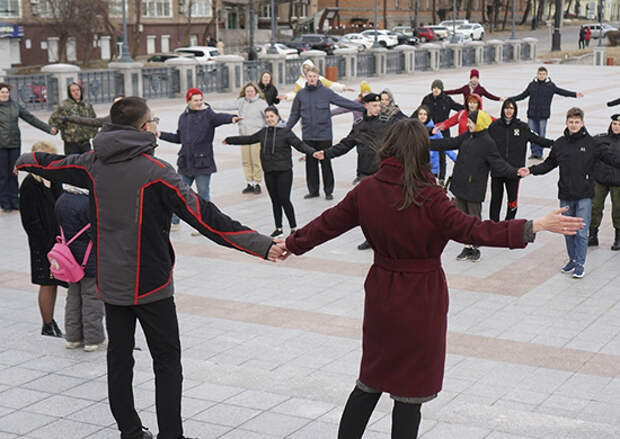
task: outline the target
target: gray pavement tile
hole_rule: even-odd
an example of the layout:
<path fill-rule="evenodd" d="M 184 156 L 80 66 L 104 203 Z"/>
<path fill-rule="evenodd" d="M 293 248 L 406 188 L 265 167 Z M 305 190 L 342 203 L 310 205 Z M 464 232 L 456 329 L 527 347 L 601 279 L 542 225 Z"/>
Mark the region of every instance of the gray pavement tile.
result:
<path fill-rule="evenodd" d="M 221 435 L 221 439 L 274 439 L 279 436 L 268 435 L 241 429 L 236 429 L 222 436 Z"/>
<path fill-rule="evenodd" d="M 17 365 L 43 356 L 39 353 L 27 351 L 12 349 L 0 352 L 0 364 L 7 365 Z"/>
<path fill-rule="evenodd" d="M 65 439 L 69 438 L 74 439 L 80 439 L 90 437 L 91 434 L 100 430 L 100 426 L 61 419 L 29 433 L 31 437 L 39 439 Z"/>
<path fill-rule="evenodd" d="M 87 399 L 93 401 L 101 401 L 107 398 L 108 389 L 107 388 L 107 384 L 105 383 L 93 380 L 94 381 L 89 381 L 72 388 L 62 393 L 65 395 L 74 397 L 78 398 Z"/>
<path fill-rule="evenodd" d="M 18 437 L 18 435 L 10 433 L 0 432 L 0 439 L 13 439 Z"/>
<path fill-rule="evenodd" d="M 81 410 L 72 413 L 66 417 L 66 418 L 74 421 L 98 425 L 102 427 L 115 427 L 115 422 L 111 412 L 109 404 L 106 402 L 104 403 L 95 403 Z"/>
<path fill-rule="evenodd" d="M 248 430 L 277 436 L 286 436 L 300 429 L 304 426 L 309 423 L 308 419 L 275 413 L 268 412 L 264 412 L 242 424 L 241 427 Z"/>
<path fill-rule="evenodd" d="M 293 433 L 288 437 L 292 439 L 305 439 L 328 438 L 333 438 L 337 437 L 338 428 L 337 424 L 315 421 L 305 426 L 299 430 Z"/>
<path fill-rule="evenodd" d="M 48 372 L 45 372 L 28 369 L 16 366 L 0 370 L 0 383 L 13 386 L 18 386 L 35 380 L 48 374 Z"/>
<path fill-rule="evenodd" d="M 222 437 L 226 433 L 230 431 L 230 427 L 212 424 L 191 419 L 189 420 L 185 420 L 183 424 L 184 435 L 187 437 L 205 439 L 213 439 Z"/>
<path fill-rule="evenodd" d="M 22 411 L 17 411 L 1 418 L 0 419 L 0 431 L 22 435 L 24 435 L 36 429 L 40 428 L 57 420 L 57 418 L 36 414 L 29 413 Z"/>
<path fill-rule="evenodd" d="M 272 412 L 312 419 L 317 419 L 336 407 L 332 404 L 324 402 L 298 398 L 292 398 L 270 409 Z"/>
<path fill-rule="evenodd" d="M 84 383 L 86 380 L 54 374 L 47 374 L 44 376 L 30 381 L 22 386 L 29 389 L 53 393 L 60 393 Z"/>
<path fill-rule="evenodd" d="M 59 395 L 55 395 L 27 407 L 26 411 L 35 413 L 57 417 L 65 417 L 70 414 L 85 408 L 93 404 L 93 402 L 88 400 Z"/>
<path fill-rule="evenodd" d="M 220 402 L 239 394 L 246 390 L 243 388 L 208 383 L 204 383 L 189 390 L 183 393 L 186 396 L 201 399 L 205 399 L 211 401 Z"/>
<path fill-rule="evenodd" d="M 98 431 L 89 435 L 89 439 L 118 439 L 120 434 L 121 433 L 117 430 L 109 428 L 105 428 Z"/>
<path fill-rule="evenodd" d="M 16 409 L 20 409 L 48 398 L 53 395 L 48 393 L 16 387 L 8 390 L 0 394 L 0 403 L 4 406 Z"/>
<path fill-rule="evenodd" d="M 466 425 L 445 423 L 443 422 L 439 422 L 429 431 L 422 436 L 423 439 L 444 439 L 448 438 L 471 439 L 482 439 L 488 436 L 491 431 L 487 429 Z"/>
<path fill-rule="evenodd" d="M 233 427 L 237 427 L 261 413 L 261 411 L 259 410 L 226 404 L 218 404 L 199 413 L 193 416 L 191 419 L 221 425 Z"/>
<path fill-rule="evenodd" d="M 30 360 L 20 363 L 20 367 L 41 371 L 50 373 L 64 370 L 77 364 L 80 362 L 58 356 L 46 355 L 41 357 Z"/>
<path fill-rule="evenodd" d="M 501 432 L 494 431 L 489 434 L 489 435 L 484 438 L 487 439 L 530 439 L 531 437 L 519 435 L 510 434 Z"/>
<path fill-rule="evenodd" d="M 232 397 L 226 400 L 226 404 L 230 404 L 245 407 L 263 410 L 267 410 L 289 399 L 290 397 L 273 393 L 249 390 Z"/>

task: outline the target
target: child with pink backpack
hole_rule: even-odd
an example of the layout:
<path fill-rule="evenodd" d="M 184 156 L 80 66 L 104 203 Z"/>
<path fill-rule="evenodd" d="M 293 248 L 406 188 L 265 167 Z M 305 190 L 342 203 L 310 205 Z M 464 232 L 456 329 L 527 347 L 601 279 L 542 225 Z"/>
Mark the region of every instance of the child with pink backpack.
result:
<path fill-rule="evenodd" d="M 89 198 L 87 190 L 67 185 L 63 185 L 65 191 L 57 200 L 55 207 L 56 216 L 60 229 L 56 244 L 48 254 L 52 276 L 69 282 L 65 308 L 65 336 L 67 349 L 83 348 L 87 352 L 95 351 L 106 347 L 103 325 L 104 305 L 97 295 L 96 276 L 96 262 L 92 239 L 95 233 L 90 227 L 89 216 Z"/>

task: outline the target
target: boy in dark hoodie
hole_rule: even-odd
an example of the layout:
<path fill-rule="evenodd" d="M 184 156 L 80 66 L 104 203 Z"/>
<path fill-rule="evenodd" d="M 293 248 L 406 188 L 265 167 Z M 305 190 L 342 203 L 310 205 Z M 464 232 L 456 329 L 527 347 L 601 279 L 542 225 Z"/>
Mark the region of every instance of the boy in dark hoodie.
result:
<path fill-rule="evenodd" d="M 572 273 L 573 278 L 582 278 L 585 274 L 585 264 L 587 251 L 588 235 L 591 217 L 592 199 L 594 195 L 594 184 L 593 171 L 598 159 L 615 167 L 620 167 L 620 156 L 612 154 L 608 147 L 588 133 L 584 125 L 584 112 L 579 108 L 574 107 L 568 110 L 566 117 L 566 128 L 563 136 L 555 140 L 551 153 L 543 163 L 537 165 L 519 169 L 519 176 L 524 177 L 531 175 L 544 175 L 559 166 L 558 197 L 560 201 L 560 207 L 569 207 L 566 215 L 583 218 L 585 225 L 573 236 L 566 236 L 566 244 L 569 261 L 560 271 L 567 274 Z"/>
<path fill-rule="evenodd" d="M 77 116 L 91 118 L 96 118 L 96 114 L 91 104 L 84 101 L 82 86 L 76 83 L 70 83 L 67 88 L 67 98 L 54 110 L 49 119 L 49 125 L 55 128 L 61 132 L 61 136 L 64 142 L 64 151 L 66 155 L 73 154 L 80 154 L 91 150 L 90 139 L 94 137 L 97 132 L 97 127 L 82 125 L 66 121 L 65 116 Z"/>
<path fill-rule="evenodd" d="M 547 147 L 551 147 L 554 141 L 539 136 L 529 128 L 528 124 L 517 118 L 518 110 L 516 103 L 511 99 L 506 99 L 502 106 L 500 118 L 491 123 L 488 129 L 489 134 L 494 141 L 501 156 L 514 167 L 519 168 L 525 166 L 528 141 Z M 497 177 L 492 171 L 492 186 L 490 206 L 490 219 L 498 223 L 499 219 L 505 186 L 507 195 L 507 205 L 506 220 L 516 218 L 519 180 L 516 176 L 512 178 Z"/>

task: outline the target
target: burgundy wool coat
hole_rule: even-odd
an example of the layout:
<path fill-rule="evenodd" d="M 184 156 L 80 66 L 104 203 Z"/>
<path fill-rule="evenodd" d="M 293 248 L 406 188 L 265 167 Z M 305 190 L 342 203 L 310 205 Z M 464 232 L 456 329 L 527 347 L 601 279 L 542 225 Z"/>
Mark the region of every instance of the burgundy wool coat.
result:
<path fill-rule="evenodd" d="M 423 203 L 420 207 L 413 205 L 403 211 L 398 210 L 402 197 L 402 166 L 395 159 L 386 159 L 376 174 L 363 180 L 339 203 L 288 237 L 286 241 L 287 250 L 299 255 L 359 225 L 374 250 L 374 261 L 365 280 L 365 305 L 363 327 L 363 352 L 359 378 L 362 383 L 375 389 L 402 397 L 429 397 L 441 391 L 444 372 L 448 302 L 448 290 L 445 275 L 441 266 L 441 254 L 449 240 L 481 246 L 524 248 L 525 219 L 500 222 L 481 221 L 458 210 L 447 197 L 441 187 L 435 185 L 424 188 L 419 195 Z"/>

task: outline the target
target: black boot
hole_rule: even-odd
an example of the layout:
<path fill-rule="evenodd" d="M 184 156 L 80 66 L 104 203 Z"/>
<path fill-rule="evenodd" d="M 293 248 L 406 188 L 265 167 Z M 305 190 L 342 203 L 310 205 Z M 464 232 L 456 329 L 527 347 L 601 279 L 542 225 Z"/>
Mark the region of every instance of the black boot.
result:
<path fill-rule="evenodd" d="M 615 239 L 613 245 L 611 246 L 611 250 L 616 251 L 620 250 L 620 229 L 615 229 Z"/>
<path fill-rule="evenodd" d="M 589 233 L 588 242 L 588 246 L 597 246 L 599 245 L 598 236 L 598 227 L 594 228 L 590 228 Z"/>

